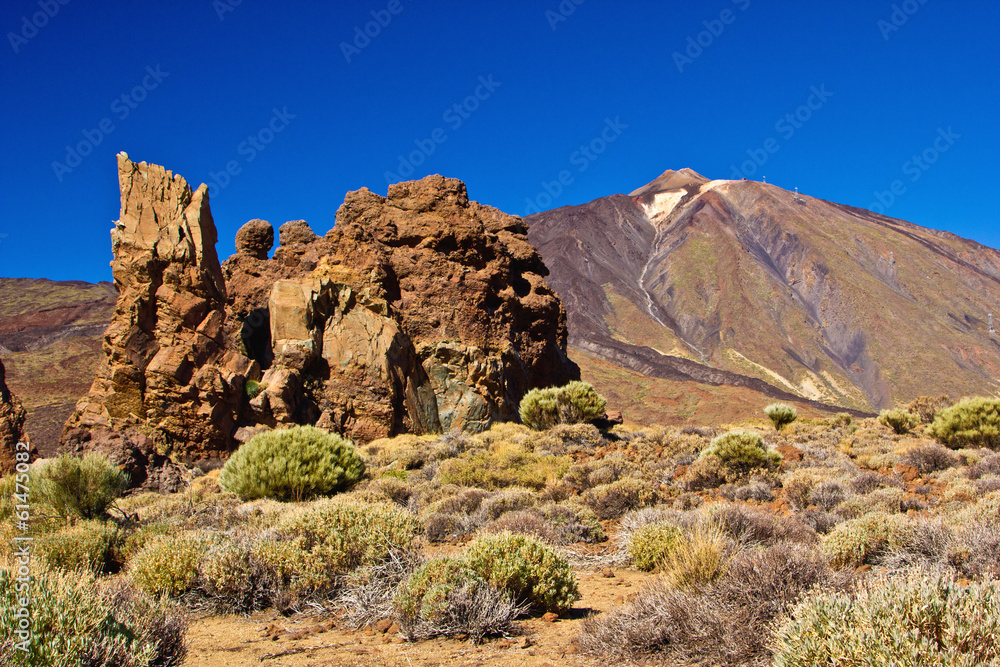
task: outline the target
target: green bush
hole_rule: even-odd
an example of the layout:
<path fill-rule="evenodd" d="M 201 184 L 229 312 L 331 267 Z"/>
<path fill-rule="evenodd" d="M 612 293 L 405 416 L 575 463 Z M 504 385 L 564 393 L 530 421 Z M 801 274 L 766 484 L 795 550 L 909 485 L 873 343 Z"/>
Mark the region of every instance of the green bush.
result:
<path fill-rule="evenodd" d="M 235 452 L 226 463 L 220 475 L 220 483 L 223 489 L 233 492 L 245 500 L 268 498 L 285 501 L 299 501 L 332 494 L 349 487 L 360 479 L 365 469 L 364 463 L 352 444 L 339 436 L 311 426 L 295 426 L 257 434 Z"/>
<path fill-rule="evenodd" d="M 880 423 L 890 428 L 897 434 L 905 434 L 918 425 L 920 420 L 918 416 L 903 409 L 893 409 L 889 410 L 882 410 L 879 415 L 878 420 Z"/>
<path fill-rule="evenodd" d="M 537 490 L 544 488 L 547 484 L 557 480 L 566 473 L 573 461 L 569 456 L 538 455 L 515 446 L 508 447 L 494 447 L 489 451 L 477 451 L 473 453 L 467 453 L 443 462 L 440 466 L 438 475 L 441 483 L 492 490 L 515 486 L 526 487 Z"/>
<path fill-rule="evenodd" d="M 719 459 L 730 481 L 743 477 L 756 470 L 776 470 L 783 458 L 776 452 L 767 449 L 761 436 L 753 431 L 729 431 L 713 439 L 708 447 L 700 453 L 699 458 L 715 457 Z"/>
<path fill-rule="evenodd" d="M 53 533 L 49 533 L 36 538 L 35 549 L 51 567 L 66 570 L 86 569 L 98 573 L 108 570 L 114 559 L 115 547 L 118 535 L 117 525 L 112 522 L 88 521 L 81 521 Z"/>
<path fill-rule="evenodd" d="M 0 664 L 12 667 L 72 667 L 98 665 L 105 667 L 163 667 L 180 664 L 185 656 L 184 637 L 186 622 L 178 609 L 162 600 L 158 602 L 140 594 L 123 582 L 103 586 L 89 573 L 61 572 L 33 566 L 30 585 L 31 634 L 24 652 L 14 645 L 25 639 L 18 635 L 19 619 L 15 617 L 18 599 L 25 595 L 17 589 L 16 575 L 5 569 L 0 569 Z"/>
<path fill-rule="evenodd" d="M 316 558 L 331 572 L 344 572 L 365 565 L 372 565 L 387 559 L 393 552 L 411 550 L 422 527 L 418 519 L 412 514 L 396 505 L 384 503 L 367 504 L 338 499 L 328 499 L 319 501 L 286 516 L 276 526 L 278 533 L 298 541 L 299 547 Z"/>
<path fill-rule="evenodd" d="M 509 591 L 515 598 L 547 611 L 560 612 L 569 609 L 579 597 L 577 582 L 568 561 L 542 542 L 527 536 L 508 533 L 482 536 L 471 543 L 465 554 L 464 558 L 471 568 L 496 588 Z"/>
<path fill-rule="evenodd" d="M 796 420 L 798 415 L 796 411 L 793 407 L 783 404 L 773 404 L 764 408 L 764 412 L 774 425 L 775 429 L 779 431 Z"/>
<path fill-rule="evenodd" d="M 246 396 L 250 399 L 252 399 L 259 395 L 264 389 L 260 382 L 253 380 L 247 380 L 245 386 L 245 390 Z"/>
<path fill-rule="evenodd" d="M 645 571 L 651 571 L 659 567 L 672 551 L 676 549 L 682 539 L 682 532 L 675 526 L 665 523 L 652 523 L 641 527 L 631 534 L 629 541 L 629 553 L 636 568 Z"/>
<path fill-rule="evenodd" d="M 835 664 L 844 667 L 879 665 L 920 665 L 924 667 L 995 665 L 1000 662 L 1000 589 L 997 582 L 959 584 L 949 577 L 915 572 L 904 578 L 875 581 L 852 594 L 821 592 L 806 597 L 796 605 L 788 619 L 778 627 L 773 641 L 774 665 L 781 667 L 800 667 Z"/>
<path fill-rule="evenodd" d="M 876 557 L 890 550 L 905 547 L 912 523 L 906 516 L 898 514 L 887 514 L 883 512 L 871 512 L 860 517 L 844 521 L 836 525 L 823 539 L 822 548 L 832 567 L 839 569 L 849 566 L 856 567 L 869 563 Z"/>
<path fill-rule="evenodd" d="M 930 434 L 944 444 L 954 449 L 960 449 L 968 447 L 986 447 L 992 449 L 1000 449 L 1000 400 L 977 397 L 964 399 L 952 406 L 939 411 L 930 428 Z"/>
<path fill-rule="evenodd" d="M 417 569 L 400 587 L 395 598 L 395 611 L 403 633 L 411 640 L 436 636 L 467 635 L 475 642 L 488 634 L 495 634 L 508 630 L 512 621 L 524 609 L 515 603 L 510 593 L 493 588 L 463 560 L 445 557 L 429 561 Z"/>
<path fill-rule="evenodd" d="M 82 518 L 87 519 L 103 518 L 115 500 L 119 498 L 129 483 L 128 476 L 102 455 L 92 452 L 81 457 L 64 455 L 43 465 L 34 478 L 32 491 L 40 502 L 50 507 L 58 515 L 68 519 Z"/>
<path fill-rule="evenodd" d="M 143 592 L 158 597 L 163 595 L 178 596 L 191 590 L 198 578 L 198 564 L 212 546 L 212 539 L 205 534 L 197 533 L 183 533 L 178 535 L 166 536 L 153 540 L 134 556 L 129 565 L 132 581 Z"/>
<path fill-rule="evenodd" d="M 582 497 L 584 503 L 601 519 L 605 520 L 618 518 L 630 511 L 654 505 L 661 501 L 663 497 L 659 490 L 649 482 L 632 477 L 626 477 L 610 484 L 604 484 L 587 490 Z"/>
<path fill-rule="evenodd" d="M 606 400 L 595 391 L 592 385 L 581 381 L 573 381 L 564 386 L 531 390 L 522 399 L 519 410 L 521 419 L 524 424 L 535 430 L 544 430 L 560 424 L 574 424 L 592 421 L 604 414 L 606 407 Z"/>

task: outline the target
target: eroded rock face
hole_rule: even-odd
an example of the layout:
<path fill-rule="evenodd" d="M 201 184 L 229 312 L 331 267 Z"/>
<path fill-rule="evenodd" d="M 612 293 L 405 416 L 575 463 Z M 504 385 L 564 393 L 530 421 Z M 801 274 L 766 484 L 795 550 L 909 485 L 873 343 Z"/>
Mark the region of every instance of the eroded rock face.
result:
<path fill-rule="evenodd" d="M 243 350 L 265 367 L 261 393 L 252 402 L 254 420 L 264 423 L 314 422 L 362 441 L 402 432 L 420 433 L 454 429 L 479 431 L 496 420 L 516 419 L 519 400 L 529 388 L 559 384 L 578 377 L 578 369 L 565 355 L 567 333 L 563 305 L 545 283 L 546 268 L 526 237 L 522 220 L 469 200 L 463 182 L 434 175 L 422 180 L 390 186 L 387 198 L 364 189 L 348 194 L 338 212 L 336 227 L 323 237 L 311 238 L 309 227 L 286 222 L 273 259 L 264 261 L 239 252 L 222 265 L 230 293 L 230 331 Z"/>
<path fill-rule="evenodd" d="M 90 390 L 68 423 L 62 440 L 79 448 L 103 450 L 133 475 L 133 483 L 173 484 L 174 475 L 164 473 L 168 459 L 190 463 L 224 457 L 259 428 L 293 423 L 316 424 L 362 442 L 403 432 L 423 433 L 454 429 L 479 431 L 497 420 L 516 420 L 519 401 L 530 388 L 564 383 L 580 375 L 566 356 L 566 317 L 561 303 L 542 278 L 547 272 L 520 219 L 469 200 L 463 182 L 438 176 L 392 186 L 386 198 L 364 189 L 348 194 L 333 229 L 321 238 L 302 220 L 281 225 L 279 246 L 268 260 L 275 232 L 267 221 L 251 220 L 237 234 L 237 253 L 220 267 L 214 248 L 216 237 L 205 184 L 192 192 L 183 178 L 154 165 L 134 164 L 123 154 L 118 157 L 123 209 L 115 230 L 113 271 L 119 297 L 114 318 L 104 337 L 105 360 Z"/>
<path fill-rule="evenodd" d="M 68 422 L 63 439 L 69 444 L 99 449 L 111 442 L 124 442 L 115 458 L 151 457 L 154 451 L 189 461 L 226 455 L 233 447 L 232 436 L 243 408 L 245 379 L 260 377 L 257 364 L 234 349 L 226 340 L 226 290 L 215 248 L 216 232 L 208 203 L 208 187 L 203 185 L 193 192 L 184 179 L 158 166 L 131 162 L 125 154 L 118 154 L 122 212 L 112 231 L 114 258 L 111 265 L 119 296 L 113 321 L 105 333 L 105 359 L 90 390 Z"/>
<path fill-rule="evenodd" d="M 23 441 L 24 435 L 23 429 L 26 416 L 25 411 L 20 402 L 9 390 L 5 382 L 5 370 L 1 360 L 0 362 L 0 474 L 7 474 L 14 468 L 16 447 L 17 443 Z"/>

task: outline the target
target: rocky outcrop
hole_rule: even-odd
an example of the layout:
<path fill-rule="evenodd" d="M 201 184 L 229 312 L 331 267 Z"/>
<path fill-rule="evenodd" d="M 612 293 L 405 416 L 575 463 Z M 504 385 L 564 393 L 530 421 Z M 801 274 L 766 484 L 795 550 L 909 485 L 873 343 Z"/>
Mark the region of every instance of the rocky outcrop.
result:
<path fill-rule="evenodd" d="M 349 194 L 338 211 L 335 229 L 318 238 L 301 220 L 283 224 L 280 233 L 281 244 L 270 261 L 241 250 L 222 265 L 230 292 L 230 320 L 235 341 L 265 369 L 261 384 L 264 390 L 251 401 L 253 420 L 261 423 L 314 422 L 362 441 L 401 432 L 419 433 L 455 429 L 479 431 L 498 419 L 516 419 L 519 400 L 529 388 L 559 384 L 578 377 L 578 369 L 565 355 L 567 333 L 563 305 L 545 283 L 546 268 L 526 237 L 522 220 L 469 200 L 463 182 L 434 175 L 419 181 L 392 185 L 386 198 L 364 189 Z"/>
<path fill-rule="evenodd" d="M 112 267 L 119 298 L 104 344 L 105 359 L 90 390 L 68 422 L 63 439 L 69 446 L 106 451 L 140 483 L 156 467 L 156 485 L 170 485 L 175 478 L 162 472 L 165 456 L 188 463 L 225 456 L 250 434 L 263 427 L 292 423 L 314 423 L 362 442 L 403 432 L 424 433 L 455 429 L 479 431 L 496 420 L 516 420 L 519 401 L 530 388 L 564 383 L 580 375 L 566 355 L 566 315 L 558 298 L 545 283 L 546 270 L 520 219 L 469 200 L 463 182 L 438 176 L 391 186 L 387 198 L 364 189 L 348 194 L 333 229 L 321 238 L 303 220 L 287 222 L 279 228 L 279 246 L 268 259 L 276 234 L 268 221 L 251 220 L 237 232 L 236 253 L 220 267 L 214 248 L 216 237 L 205 184 L 192 192 L 183 178 L 154 165 L 134 164 L 122 153 L 118 160 L 123 209 L 112 233 L 114 256 Z"/>
<path fill-rule="evenodd" d="M 23 441 L 24 435 L 23 428 L 26 416 L 25 411 L 20 402 L 9 390 L 5 382 L 5 370 L 1 360 L 0 362 L 0 474 L 7 474 L 14 468 L 15 462 L 16 444 Z"/>
<path fill-rule="evenodd" d="M 104 340 L 105 357 L 88 395 L 80 401 L 66 428 L 64 442 L 96 449 L 125 437 L 122 456 L 148 458 L 154 451 L 188 461 L 217 457 L 232 450 L 232 439 L 244 402 L 244 380 L 260 377 L 258 365 L 234 349 L 225 339 L 226 290 L 215 249 L 216 233 L 208 202 L 208 187 L 203 185 L 193 192 L 183 178 L 155 165 L 131 162 L 125 154 L 118 154 L 122 214 L 111 232 L 114 256 L 111 266 L 119 296 L 112 324 L 106 330 Z"/>

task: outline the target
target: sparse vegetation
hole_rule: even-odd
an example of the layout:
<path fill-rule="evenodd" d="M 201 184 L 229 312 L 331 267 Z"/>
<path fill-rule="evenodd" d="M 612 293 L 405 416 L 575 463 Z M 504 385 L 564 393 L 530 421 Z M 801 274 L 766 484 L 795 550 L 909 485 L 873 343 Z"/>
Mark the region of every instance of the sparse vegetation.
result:
<path fill-rule="evenodd" d="M 606 400 L 597 393 L 589 382 L 573 381 L 562 387 L 531 390 L 525 395 L 520 404 L 519 414 L 523 423 L 533 429 L 544 430 L 560 424 L 575 424 L 592 421 L 603 415 L 606 407 Z"/>
<path fill-rule="evenodd" d="M 257 434 L 241 447 L 229 458 L 220 476 L 220 483 L 223 489 L 233 492 L 245 500 L 265 498 L 287 501 L 299 501 L 332 494 L 350 487 L 360 479 L 364 472 L 364 464 L 351 443 L 336 435 L 311 426 L 295 426 Z"/>
<path fill-rule="evenodd" d="M 65 455 L 45 463 L 34 476 L 33 491 L 40 503 L 48 507 L 59 516 L 68 519 L 100 519 L 106 516 L 109 508 L 128 486 L 128 476 L 105 457 L 96 453 L 89 453 L 81 457 Z"/>
<path fill-rule="evenodd" d="M 718 459 L 724 471 L 727 481 L 737 480 L 745 477 L 755 470 L 775 470 L 781 462 L 782 458 L 777 452 L 767 449 L 761 436 L 755 432 L 737 430 L 728 432 L 713 439 L 709 447 L 702 452 L 700 458 L 714 457 Z"/>
<path fill-rule="evenodd" d="M 765 415 L 770 419 L 776 430 L 780 431 L 786 426 L 796 420 L 798 416 L 797 412 L 793 407 L 783 404 L 772 404 L 764 408 Z"/>

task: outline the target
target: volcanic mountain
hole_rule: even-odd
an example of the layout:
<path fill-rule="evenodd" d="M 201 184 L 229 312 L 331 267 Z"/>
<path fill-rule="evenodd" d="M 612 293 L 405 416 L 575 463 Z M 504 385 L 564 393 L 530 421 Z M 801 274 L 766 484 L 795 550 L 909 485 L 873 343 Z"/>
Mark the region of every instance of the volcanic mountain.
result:
<path fill-rule="evenodd" d="M 748 389 L 773 397 L 790 398 L 863 411 L 882 409 L 927 394 L 996 394 L 1000 377 L 1000 345 L 990 329 L 989 312 L 1000 299 L 1000 252 L 955 235 L 753 181 L 710 180 L 689 169 L 667 172 L 628 195 L 618 194 L 529 216 L 529 240 L 538 248 L 551 272 L 548 280 L 567 308 L 571 349 L 584 372 L 609 394 L 614 394 L 627 368 L 632 390 L 643 385 L 641 378 Z"/>

